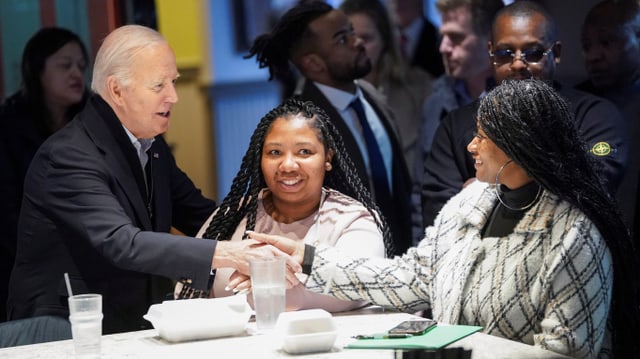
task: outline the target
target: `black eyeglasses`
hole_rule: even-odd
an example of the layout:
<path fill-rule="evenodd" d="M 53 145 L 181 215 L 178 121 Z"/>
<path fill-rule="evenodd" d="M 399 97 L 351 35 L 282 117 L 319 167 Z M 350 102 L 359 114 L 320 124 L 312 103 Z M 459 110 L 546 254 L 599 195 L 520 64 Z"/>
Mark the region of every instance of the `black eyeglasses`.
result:
<path fill-rule="evenodd" d="M 554 46 L 554 45 L 545 50 L 538 48 L 531 48 L 519 50 L 514 51 L 510 49 L 499 49 L 489 53 L 490 57 L 492 57 L 494 65 L 503 65 L 515 61 L 518 51 L 519 53 L 518 58 L 522 61 L 528 64 L 538 64 L 550 53 Z"/>

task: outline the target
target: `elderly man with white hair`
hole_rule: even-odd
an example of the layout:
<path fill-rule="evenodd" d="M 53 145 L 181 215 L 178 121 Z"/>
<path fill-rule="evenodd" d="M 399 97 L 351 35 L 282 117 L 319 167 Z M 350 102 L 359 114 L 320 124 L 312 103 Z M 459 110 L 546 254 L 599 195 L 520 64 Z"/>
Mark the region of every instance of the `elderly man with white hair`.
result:
<path fill-rule="evenodd" d="M 165 38 L 154 30 L 139 25 L 127 25 L 117 29 L 107 36 L 97 54 L 93 75 L 92 88 L 96 93 L 74 120 L 44 143 L 35 156 L 26 177 L 24 199 L 19 221 L 17 258 L 10 282 L 8 306 L 8 318 L 15 319 L 44 315 L 68 316 L 64 273 L 68 273 L 74 293 L 100 293 L 103 297 L 103 332 L 108 333 L 143 329 L 149 325 L 142 317 L 152 303 L 161 301 L 173 289 L 169 279 L 188 281 L 193 287 L 207 289 L 214 268 L 232 267 L 248 275 L 248 258 L 279 254 L 272 246 L 256 246 L 254 241 L 217 242 L 170 234 L 171 226 L 193 237 L 217 204 L 203 196 L 188 177 L 178 167 L 168 145 L 161 136 L 168 128 L 173 107 L 179 99 L 174 85 L 179 76 L 174 53 Z"/>

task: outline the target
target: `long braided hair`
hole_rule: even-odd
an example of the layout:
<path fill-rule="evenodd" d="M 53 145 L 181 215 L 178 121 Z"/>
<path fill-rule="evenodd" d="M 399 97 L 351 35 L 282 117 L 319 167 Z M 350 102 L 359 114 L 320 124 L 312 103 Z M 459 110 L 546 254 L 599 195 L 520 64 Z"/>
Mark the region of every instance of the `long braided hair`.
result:
<path fill-rule="evenodd" d="M 291 70 L 289 66 L 289 60 L 300 50 L 313 34 L 308 30 L 308 24 L 319 17 L 333 10 L 332 6 L 323 1 L 307 1 L 301 3 L 287 11 L 269 33 L 262 34 L 255 39 L 250 49 L 248 54 L 244 56 L 245 60 L 255 55 L 260 68 L 268 67 L 270 76 L 269 80 L 275 77 L 279 78 L 288 76 Z"/>
<path fill-rule="evenodd" d="M 638 353 L 639 342 L 636 337 L 640 330 L 640 293 L 637 279 L 639 270 L 637 254 L 628 232 L 623 222 L 615 201 L 609 194 L 594 158 L 588 154 L 586 143 L 580 138 L 575 128 L 573 118 L 566 102 L 548 85 L 541 80 L 529 79 L 525 80 L 505 80 L 481 100 L 478 112 L 479 125 L 491 140 L 541 186 L 580 209 L 598 228 L 612 256 L 614 276 L 611 316 L 614 325 L 613 346 L 616 358 L 629 357 L 629 353 Z"/>
<path fill-rule="evenodd" d="M 230 191 L 218 208 L 203 236 L 205 238 L 220 240 L 229 240 L 243 217 L 247 217 L 246 230 L 254 230 L 255 228 L 259 192 L 267 186 L 261 168 L 262 150 L 267 133 L 276 119 L 290 119 L 301 115 L 308 120 L 309 126 L 317 130 L 318 137 L 324 145 L 326 151 L 333 150 L 332 165 L 333 169 L 325 173 L 323 185 L 330 188 L 335 188 L 337 184 L 345 184 L 356 200 L 362 203 L 372 215 L 378 227 L 382 231 L 387 256 L 391 256 L 394 250 L 391 236 L 385 221 L 367 189 L 362 183 L 354 170 L 355 166 L 346 151 L 340 135 L 323 110 L 309 101 L 305 102 L 298 99 L 292 98 L 272 110 L 263 117 L 259 123 L 251 138 L 249 146 L 242 160 L 241 167 L 232 183 Z"/>

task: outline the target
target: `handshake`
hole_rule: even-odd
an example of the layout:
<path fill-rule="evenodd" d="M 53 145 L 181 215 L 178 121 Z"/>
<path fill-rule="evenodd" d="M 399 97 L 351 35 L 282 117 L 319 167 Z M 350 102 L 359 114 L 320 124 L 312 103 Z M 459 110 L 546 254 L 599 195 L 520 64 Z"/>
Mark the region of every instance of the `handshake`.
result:
<path fill-rule="evenodd" d="M 297 275 L 303 272 L 303 261 L 307 251 L 307 257 L 313 254 L 313 247 L 306 245 L 301 241 L 294 240 L 281 236 L 264 234 L 251 231 L 247 231 L 248 239 L 240 241 L 221 241 L 217 243 L 212 262 L 212 268 L 232 268 L 236 270 L 229 278 L 224 290 L 239 294 L 246 293 L 251 289 L 250 272 L 250 261 L 263 258 L 283 257 L 285 261 L 285 269 L 286 285 L 288 289 L 301 283 Z M 305 265 L 305 272 L 310 272 L 310 265 Z"/>

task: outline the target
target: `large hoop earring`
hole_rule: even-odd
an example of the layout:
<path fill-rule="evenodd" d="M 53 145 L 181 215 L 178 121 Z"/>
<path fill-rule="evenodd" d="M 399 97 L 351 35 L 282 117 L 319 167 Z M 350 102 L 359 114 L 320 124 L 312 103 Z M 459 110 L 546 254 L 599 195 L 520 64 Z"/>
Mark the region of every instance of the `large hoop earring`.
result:
<path fill-rule="evenodd" d="M 496 175 L 495 180 L 495 185 L 494 189 L 497 197 L 500 203 L 506 208 L 513 211 L 521 211 L 526 210 L 530 208 L 537 202 L 541 195 L 542 191 L 542 186 L 538 183 L 538 190 L 534 199 L 529 203 L 522 207 L 517 208 L 507 205 L 501 196 L 502 192 L 500 188 L 499 178 L 505 167 L 509 164 L 513 162 L 512 160 L 508 160 L 506 163 L 501 166 Z"/>
<path fill-rule="evenodd" d="M 508 160 L 506 163 L 501 166 L 496 175 L 495 179 L 495 183 L 496 187 L 499 187 L 499 178 L 505 167 L 509 164 L 513 162 L 512 160 Z"/>

